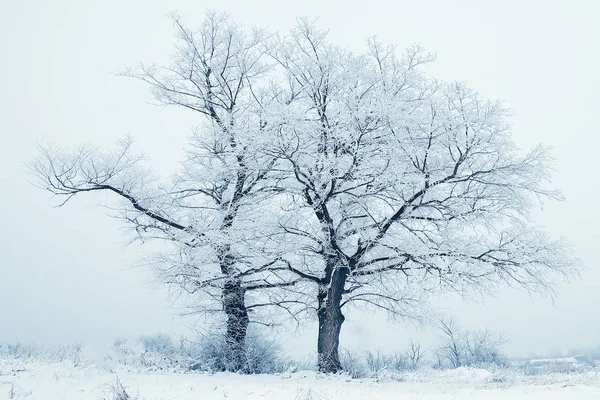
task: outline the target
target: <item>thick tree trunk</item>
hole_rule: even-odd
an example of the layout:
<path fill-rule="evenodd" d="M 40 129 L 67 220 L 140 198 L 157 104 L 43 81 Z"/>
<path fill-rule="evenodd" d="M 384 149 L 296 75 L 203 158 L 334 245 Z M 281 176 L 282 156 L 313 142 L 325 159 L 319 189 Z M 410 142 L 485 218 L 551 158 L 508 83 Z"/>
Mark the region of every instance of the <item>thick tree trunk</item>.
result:
<path fill-rule="evenodd" d="M 319 325 L 318 340 L 318 367 L 321 372 L 330 373 L 336 373 L 342 371 L 339 355 L 339 338 L 342 325 L 345 319 L 341 311 L 341 303 L 343 291 L 348 274 L 347 268 L 340 268 L 333 271 L 330 284 L 327 286 L 323 285 L 319 287 L 318 300 L 319 308 L 317 312 Z"/>
<path fill-rule="evenodd" d="M 248 315 L 248 311 L 245 305 L 245 289 L 241 286 L 241 282 L 237 280 L 233 280 L 226 283 L 224 287 L 222 296 L 223 308 L 227 316 L 226 336 L 225 337 L 227 354 L 225 356 L 225 369 L 229 371 L 238 372 L 247 372 L 247 358 L 245 342 L 249 320 Z"/>

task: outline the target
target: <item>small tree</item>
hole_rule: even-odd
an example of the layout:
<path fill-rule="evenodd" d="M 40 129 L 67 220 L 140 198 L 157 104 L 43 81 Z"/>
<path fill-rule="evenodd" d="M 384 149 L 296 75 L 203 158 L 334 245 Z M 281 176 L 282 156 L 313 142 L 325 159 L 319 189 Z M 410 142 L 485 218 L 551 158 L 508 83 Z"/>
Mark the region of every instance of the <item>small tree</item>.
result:
<path fill-rule="evenodd" d="M 420 342 L 416 342 L 411 338 L 408 348 L 405 352 L 405 356 L 408 361 L 410 369 L 417 369 L 421 364 L 423 357 L 423 351 Z"/>
<path fill-rule="evenodd" d="M 447 364 L 454 368 L 465 366 L 494 364 L 495 365 L 504 365 L 506 362 L 506 358 L 502 353 L 500 349 L 506 343 L 506 339 L 502 333 L 494 333 L 487 329 L 475 331 L 472 331 L 461 328 L 457 325 L 454 319 L 441 319 L 439 326 L 442 336 L 435 352 L 438 359 L 438 363 L 440 367 Z"/>
<path fill-rule="evenodd" d="M 496 365 L 504 365 L 507 363 L 507 359 L 500 349 L 507 341 L 503 333 L 494 333 L 487 329 L 471 332 L 467 332 L 465 339 L 469 362 L 470 365 L 485 365 L 489 364 Z"/>
<path fill-rule="evenodd" d="M 443 337 L 436 351 L 439 364 L 443 364 L 443 360 L 445 360 L 449 363 L 451 367 L 456 368 L 461 367 L 466 361 L 467 356 L 465 347 L 464 338 L 456 325 L 455 321 L 452 319 L 447 320 L 441 320 L 439 327 L 443 335 Z"/>

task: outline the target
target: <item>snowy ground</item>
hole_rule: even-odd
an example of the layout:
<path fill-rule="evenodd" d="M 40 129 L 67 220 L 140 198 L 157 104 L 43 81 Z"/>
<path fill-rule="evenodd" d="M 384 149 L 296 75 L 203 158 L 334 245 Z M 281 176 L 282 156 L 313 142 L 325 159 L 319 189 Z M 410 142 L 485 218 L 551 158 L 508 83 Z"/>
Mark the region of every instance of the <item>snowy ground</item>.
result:
<path fill-rule="evenodd" d="M 527 377 L 508 371 L 491 371 L 461 368 L 449 371 L 426 371 L 402 376 L 402 382 L 391 378 L 352 380 L 344 376 L 326 376 L 310 371 L 270 375 L 244 376 L 226 373 L 208 374 L 186 374 L 176 373 L 112 371 L 94 366 L 75 366 L 71 363 L 45 363 L 33 361 L 0 360 L 0 399 L 55 400 L 116 400 L 113 388 L 118 377 L 132 400 L 158 400 L 185 399 L 204 400 L 229 399 L 293 400 L 414 399 L 421 400 L 432 399 L 511 399 L 556 400 L 561 399 L 600 400 L 600 376 L 595 372 Z"/>

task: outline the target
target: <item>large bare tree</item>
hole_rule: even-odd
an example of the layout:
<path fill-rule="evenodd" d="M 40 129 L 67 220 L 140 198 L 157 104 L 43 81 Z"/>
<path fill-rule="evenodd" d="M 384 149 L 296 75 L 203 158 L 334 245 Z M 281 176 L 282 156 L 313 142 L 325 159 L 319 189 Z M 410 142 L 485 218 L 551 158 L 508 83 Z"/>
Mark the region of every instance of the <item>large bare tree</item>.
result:
<path fill-rule="evenodd" d="M 171 66 L 161 68 L 142 64 L 123 73 L 149 84 L 156 99 L 163 104 L 179 106 L 196 112 L 203 117 L 190 142 L 185 160 L 177 174 L 168 182 L 154 182 L 150 171 L 144 168 L 142 158 L 133 154 L 130 141 L 123 141 L 115 151 L 105 152 L 87 147 L 71 152 L 46 147 L 32 166 L 41 186 L 57 195 L 66 196 L 64 203 L 74 195 L 101 191 L 110 192 L 120 199 L 118 216 L 144 240 L 157 239 L 171 243 L 167 249 L 153 260 L 162 280 L 176 288 L 192 295 L 192 306 L 195 311 L 224 311 L 227 317 L 225 337 L 230 358 L 225 363 L 231 371 L 243 371 L 246 361 L 244 342 L 250 320 L 249 311 L 263 307 L 276 307 L 290 312 L 296 302 L 292 287 L 297 281 L 284 274 L 289 270 L 275 250 L 267 254 L 260 245 L 270 237 L 262 207 L 266 200 L 281 191 L 274 170 L 278 159 L 260 150 L 271 134 L 261 116 L 264 103 L 268 101 L 261 86 L 270 67 L 264 62 L 264 33 L 258 30 L 246 32 L 221 14 L 210 13 L 198 30 L 192 31 L 184 27 L 179 18 L 173 18 L 178 34 L 177 52 Z M 264 324 L 273 324 L 273 318 L 265 316 L 256 320 Z M 285 292 L 275 290 L 287 287 Z"/>
<path fill-rule="evenodd" d="M 423 74 L 423 67 L 434 59 L 415 45 L 398 57 L 393 47 L 387 47 L 375 40 L 368 41 L 368 54 L 357 55 L 329 44 L 326 34 L 307 20 L 302 20 L 289 35 L 279 38 L 269 51 L 288 80 L 279 97 L 282 108 L 272 115 L 282 127 L 277 155 L 287 160 L 288 177 L 286 188 L 296 207 L 281 220 L 287 243 L 296 243 L 291 261 L 300 279 L 314 282 L 318 323 L 318 363 L 321 371 L 336 372 L 342 368 L 338 354 L 340 330 L 344 321 L 343 305 L 362 303 L 402 316 L 423 304 L 425 294 L 447 291 L 491 290 L 501 284 L 515 285 L 536 291 L 549 290 L 556 275 L 568 275 L 576 270 L 576 262 L 568 247 L 561 240 L 552 240 L 529 220 L 530 210 L 543 199 L 561 199 L 560 193 L 547 187 L 550 158 L 545 147 L 537 147 L 524 155 L 518 152 L 511 138 L 506 111 L 499 102 L 488 102 L 462 83 L 440 83 Z"/>

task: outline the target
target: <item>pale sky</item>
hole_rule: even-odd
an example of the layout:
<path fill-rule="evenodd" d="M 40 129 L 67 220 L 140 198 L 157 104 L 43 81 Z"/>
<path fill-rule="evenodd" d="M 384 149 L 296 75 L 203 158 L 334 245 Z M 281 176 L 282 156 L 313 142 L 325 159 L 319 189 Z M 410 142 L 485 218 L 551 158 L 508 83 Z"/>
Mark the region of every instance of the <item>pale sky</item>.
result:
<path fill-rule="evenodd" d="M 188 111 L 153 106 L 146 86 L 112 74 L 139 61 L 166 63 L 173 50 L 173 29 L 167 15 L 176 9 L 190 27 L 198 24 L 207 8 L 228 12 L 239 22 L 283 30 L 291 28 L 297 16 L 318 16 L 335 43 L 359 50 L 367 37 L 377 34 L 382 41 L 402 47 L 418 42 L 439 56 L 431 71 L 447 80 L 464 80 L 488 98 L 501 98 L 515 113 L 513 120 L 515 142 L 524 149 L 541 142 L 552 146 L 557 168 L 552 184 L 564 191 L 567 201 L 547 205 L 537 218 L 553 235 L 566 235 L 587 267 L 580 279 L 560 286 L 560 294 L 554 304 L 548 299 L 513 290 L 503 290 L 484 304 L 448 299 L 439 300 L 462 324 L 475 328 L 487 327 L 505 332 L 510 340 L 506 350 L 513 355 L 600 344 L 600 274 L 595 249 L 600 248 L 600 218 L 598 174 L 599 143 L 596 118 L 600 109 L 600 24 L 600 1 L 530 0 L 512 1 L 314 1 L 205 1 L 111 0 L 101 1 L 38 0 L 5 3 L 0 12 L 1 89 L 0 104 L 0 204 L 2 227 L 0 231 L 0 342 L 17 340 L 104 346 L 118 336 L 127 337 L 158 332 L 185 333 L 189 322 L 177 317 L 163 289 L 150 284 L 150 274 L 132 267 L 146 250 L 137 246 L 126 247 L 119 221 L 108 218 L 95 196 L 82 196 L 60 209 L 52 208 L 57 199 L 29 184 L 24 162 L 34 157 L 36 140 L 71 146 L 83 142 L 106 146 L 130 133 L 160 173 L 168 174 L 177 164 L 186 139 L 199 117 Z M 342 335 L 342 346 L 394 350 L 410 336 L 431 341 L 430 333 L 387 322 L 386 316 L 347 315 Z M 296 343 L 296 354 L 313 351 L 316 331 L 311 323 L 288 343 Z"/>

